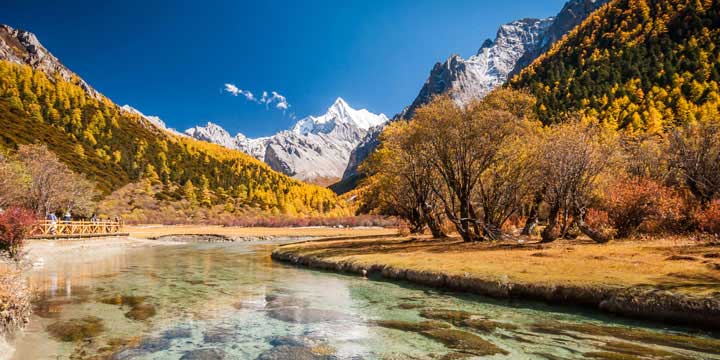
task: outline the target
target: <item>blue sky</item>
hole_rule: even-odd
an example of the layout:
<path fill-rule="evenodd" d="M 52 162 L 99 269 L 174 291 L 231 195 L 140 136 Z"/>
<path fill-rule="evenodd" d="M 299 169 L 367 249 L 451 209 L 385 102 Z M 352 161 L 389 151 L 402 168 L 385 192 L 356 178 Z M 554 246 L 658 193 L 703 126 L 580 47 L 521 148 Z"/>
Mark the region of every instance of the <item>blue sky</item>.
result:
<path fill-rule="evenodd" d="M 488 1 L 475 0 L 295 1 L 162 1 L 84 1 L 5 0 L 0 5 L 0 22 L 36 33 L 41 42 L 67 66 L 120 105 L 129 104 L 149 115 L 158 115 L 172 127 L 182 130 L 193 125 L 210 121 L 220 124 L 233 133 L 242 132 L 250 136 L 268 135 L 289 127 L 294 121 L 291 114 L 301 117 L 323 113 L 337 97 L 343 97 L 351 106 L 393 116 L 414 99 L 435 62 L 442 61 L 455 52 L 465 57 L 475 53 L 485 38 L 494 38 L 499 25 L 519 18 L 552 16 L 560 10 L 566 0 L 540 0 Z M 282 111 L 278 98 L 268 104 L 261 103 L 262 91 L 274 91 L 286 98 L 289 108 Z M 227 82 L 242 90 L 252 92 L 257 100 L 249 101 L 240 92 L 237 97 L 223 90 Z"/>

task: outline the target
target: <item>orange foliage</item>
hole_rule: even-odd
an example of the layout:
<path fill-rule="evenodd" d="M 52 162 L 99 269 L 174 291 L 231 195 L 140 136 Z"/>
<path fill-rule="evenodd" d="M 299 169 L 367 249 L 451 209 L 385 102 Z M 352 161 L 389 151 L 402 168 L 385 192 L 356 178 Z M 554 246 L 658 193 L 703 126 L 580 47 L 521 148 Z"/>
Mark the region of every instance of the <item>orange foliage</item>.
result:
<path fill-rule="evenodd" d="M 626 179 L 622 178 L 615 182 L 605 193 L 603 204 L 609 220 L 616 229 L 618 237 L 626 237 L 632 235 L 645 221 L 652 220 L 659 223 L 670 222 L 680 218 L 683 208 L 683 201 L 676 191 L 650 179 L 644 178 L 636 178 Z"/>
<path fill-rule="evenodd" d="M 717 235 L 720 235 L 720 200 L 716 200 L 711 202 L 707 208 L 696 213 L 695 217 L 701 230 Z"/>

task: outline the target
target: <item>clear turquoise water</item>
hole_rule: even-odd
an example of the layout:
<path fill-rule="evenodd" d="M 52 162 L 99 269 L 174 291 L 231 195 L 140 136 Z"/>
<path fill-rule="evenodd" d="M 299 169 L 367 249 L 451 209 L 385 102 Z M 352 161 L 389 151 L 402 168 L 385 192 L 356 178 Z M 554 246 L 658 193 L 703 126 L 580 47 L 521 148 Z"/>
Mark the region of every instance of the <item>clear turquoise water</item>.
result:
<path fill-rule="evenodd" d="M 612 350 L 608 353 L 651 358 L 659 356 L 641 349 L 660 350 L 665 358 L 720 359 L 716 354 L 675 347 L 588 333 L 556 333 L 538 330 L 538 325 L 581 324 L 638 329 L 654 335 L 686 334 L 682 329 L 653 328 L 644 323 L 620 322 L 617 318 L 534 303 L 490 300 L 486 298 L 447 293 L 400 283 L 385 282 L 296 268 L 273 262 L 268 258 L 273 244 L 224 243 L 220 244 L 195 244 L 127 249 L 119 254 L 101 259 L 79 258 L 51 262 L 34 270 L 31 280 L 38 296 L 30 325 L 9 342 L 14 351 L 6 350 L 12 359 L 78 359 L 89 358 L 142 359 L 218 358 L 235 359 L 277 358 L 320 359 L 437 359 L 458 351 L 419 333 L 384 328 L 375 324 L 374 320 L 400 320 L 414 322 L 425 320 L 420 315 L 421 309 L 450 309 L 471 312 L 473 316 L 515 326 L 511 329 L 476 331 L 459 325 L 455 328 L 473 333 L 506 351 L 491 358 L 522 359 L 580 359 L 608 352 L 608 344 L 627 344 L 644 347 L 639 350 Z M 69 330 L 69 322 L 95 316 L 103 329 L 75 340 L 63 341 L 56 332 L 58 328 Z M 122 296 L 142 297 L 141 309 L 154 309 L 154 315 L 144 318 L 130 318 L 126 315 L 138 304 L 108 301 Z M 708 340 L 707 334 L 691 333 L 692 338 Z"/>

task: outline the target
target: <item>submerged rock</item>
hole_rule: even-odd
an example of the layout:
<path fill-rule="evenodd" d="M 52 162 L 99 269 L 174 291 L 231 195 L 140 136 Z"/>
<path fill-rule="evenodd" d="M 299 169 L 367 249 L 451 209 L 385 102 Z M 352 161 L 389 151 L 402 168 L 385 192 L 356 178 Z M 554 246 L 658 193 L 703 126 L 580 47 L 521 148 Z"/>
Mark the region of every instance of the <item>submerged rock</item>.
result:
<path fill-rule="evenodd" d="M 102 303 L 110 305 L 126 306 L 131 307 L 129 311 L 125 313 L 125 317 L 129 318 L 129 319 L 141 321 L 146 320 L 156 315 L 156 309 L 154 305 L 145 303 L 148 297 L 144 296 L 124 295 L 116 295 L 114 296 L 106 297 L 99 300 Z"/>
<path fill-rule="evenodd" d="M 139 304 L 139 305 L 132 307 L 132 309 L 125 314 L 125 318 L 126 317 L 130 319 L 139 321 L 146 320 L 156 315 L 156 309 L 154 305 L 148 304 Z"/>
<path fill-rule="evenodd" d="M 110 305 L 129 306 L 131 307 L 139 305 L 146 301 L 147 297 L 143 296 L 136 296 L 118 295 L 107 297 L 100 299 L 100 302 L 106 304 Z"/>
<path fill-rule="evenodd" d="M 196 350 L 192 350 L 184 353 L 180 358 L 180 360 L 220 360 L 225 359 L 226 355 L 222 350 L 218 349 L 198 349 Z"/>
<path fill-rule="evenodd" d="M 328 310 L 311 308 L 291 307 L 284 308 L 278 308 L 272 309 L 268 312 L 269 316 L 278 320 L 295 323 L 312 323 L 332 321 L 340 320 L 349 318 L 347 315 L 333 310 Z"/>
<path fill-rule="evenodd" d="M 397 308 L 404 309 L 415 309 L 423 307 L 423 305 L 411 303 L 401 303 L 397 305 Z"/>
<path fill-rule="evenodd" d="M 632 341 L 645 344 L 651 344 L 668 347 L 708 353 L 720 355 L 720 339 L 696 337 L 686 335 L 665 333 L 660 333 L 634 328 L 598 325 L 586 323 L 574 323 L 552 322 L 550 323 L 542 323 L 533 325 L 533 330 L 540 332 L 549 333 L 582 339 L 589 337 L 609 337 L 627 341 Z"/>
<path fill-rule="evenodd" d="M 440 360 L 460 360 L 469 358 L 475 356 L 472 354 L 457 352 L 452 352 L 454 353 L 449 353 L 441 357 Z"/>
<path fill-rule="evenodd" d="M 161 351 L 170 348 L 171 344 L 169 340 L 161 337 L 153 337 L 147 338 L 142 340 L 138 346 L 137 349 L 142 351 L 151 353 Z"/>
<path fill-rule="evenodd" d="M 405 331 L 418 332 L 428 331 L 438 329 L 445 329 L 452 327 L 448 324 L 443 322 L 430 320 L 426 321 L 418 322 L 412 322 L 397 320 L 379 320 L 374 322 L 377 326 L 393 329 Z"/>
<path fill-rule="evenodd" d="M 270 294 L 265 297 L 266 302 L 265 309 L 271 309 L 285 307 L 303 307 L 307 305 L 303 300 L 298 298 L 287 296 L 283 296 L 272 294 Z"/>
<path fill-rule="evenodd" d="M 335 356 L 314 353 L 311 348 L 303 346 L 299 346 L 281 345 L 283 346 L 278 346 L 262 353 L 256 360 L 286 360 L 290 359 L 295 360 L 336 360 Z"/>
<path fill-rule="evenodd" d="M 306 341 L 302 338 L 293 336 L 274 336 L 270 338 L 269 337 L 268 341 L 271 345 L 275 347 L 282 346 L 304 346 Z"/>
<path fill-rule="evenodd" d="M 82 318 L 56 322 L 51 324 L 46 327 L 46 331 L 53 337 L 58 340 L 66 342 L 78 341 L 81 340 L 95 337 L 104 331 L 105 329 L 102 319 L 94 316 L 87 316 Z"/>
<path fill-rule="evenodd" d="M 203 339 L 205 343 L 225 343 L 230 341 L 232 337 L 228 330 L 219 328 L 217 329 L 213 329 L 209 330 L 203 334 Z"/>
<path fill-rule="evenodd" d="M 467 320 L 462 321 L 462 325 L 471 329 L 484 332 L 492 332 L 499 328 L 510 330 L 517 329 L 517 326 L 512 324 L 498 322 L 486 319 L 478 318 L 465 319 Z"/>
<path fill-rule="evenodd" d="M 438 341 L 444 344 L 449 348 L 469 353 L 478 356 L 486 356 L 498 354 L 508 355 L 506 351 L 498 347 L 492 343 L 474 334 L 464 331 L 453 329 L 437 329 L 435 330 L 425 331 L 421 333 L 430 338 Z"/>
<path fill-rule="evenodd" d="M 420 312 L 420 316 L 430 319 L 447 321 L 452 323 L 458 325 L 476 315 L 472 313 L 464 311 L 459 310 L 443 309 L 425 309 Z"/>
<path fill-rule="evenodd" d="M 601 351 L 586 352 L 582 355 L 587 358 L 601 359 L 646 358 L 658 359 L 689 360 L 691 358 L 660 349 L 656 347 L 650 347 L 624 342 L 614 341 L 611 341 L 599 346 Z"/>
<path fill-rule="evenodd" d="M 191 329 L 187 328 L 178 327 L 178 328 L 169 329 L 162 332 L 162 336 L 165 338 L 170 340 L 184 338 L 189 338 L 193 335 Z"/>

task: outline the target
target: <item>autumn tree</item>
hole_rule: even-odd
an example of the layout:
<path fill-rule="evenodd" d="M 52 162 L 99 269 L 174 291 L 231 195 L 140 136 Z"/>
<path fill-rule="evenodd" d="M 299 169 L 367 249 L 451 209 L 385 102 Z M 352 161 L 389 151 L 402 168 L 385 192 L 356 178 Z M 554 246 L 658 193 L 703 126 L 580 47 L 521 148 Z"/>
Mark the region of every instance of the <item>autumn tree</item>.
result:
<path fill-rule="evenodd" d="M 367 181 L 368 186 L 363 194 L 363 201 L 365 206 L 377 209 L 380 213 L 399 216 L 409 222 L 412 233 L 420 233 L 427 227 L 436 238 L 444 236 L 441 226 L 442 220 L 442 211 L 436 195 L 432 192 L 433 182 L 438 181 L 429 162 L 427 162 L 421 148 L 417 132 L 407 121 L 399 121 L 387 126 L 381 136 L 381 147 L 360 167 L 363 172 L 373 174 Z"/>
<path fill-rule="evenodd" d="M 713 118 L 692 123 L 677 129 L 671 133 L 668 149 L 671 167 L 679 173 L 689 190 L 701 204 L 705 205 L 720 196 L 720 123 Z"/>
<path fill-rule="evenodd" d="M 197 204 L 197 196 L 196 189 L 192 181 L 193 180 L 187 180 L 184 185 L 183 188 L 183 193 L 184 197 L 191 205 L 192 206 L 196 206 Z"/>
<path fill-rule="evenodd" d="M 535 103 L 535 99 L 524 92 L 499 89 L 488 95 L 472 109 L 478 116 L 497 116 L 497 120 L 505 122 L 501 125 L 507 127 L 500 135 L 505 137 L 501 145 L 497 150 L 493 164 L 484 171 L 480 177 L 473 201 L 482 212 L 482 220 L 485 236 L 494 239 L 498 239 L 503 225 L 510 217 L 518 212 L 536 190 L 538 174 L 533 157 L 533 150 L 529 144 L 535 143 L 538 136 L 541 124 L 534 120 L 533 107 Z M 479 120 L 492 122 L 494 120 Z"/>
<path fill-rule="evenodd" d="M 6 155 L 0 155 L 0 209 L 4 209 L 12 205 L 16 205 L 22 203 L 29 187 L 29 179 L 23 166 L 18 162 Z"/>
<path fill-rule="evenodd" d="M 547 128 L 544 142 L 538 147 L 538 165 L 544 180 L 544 200 L 549 205 L 548 224 L 541 234 L 543 242 L 550 242 L 566 234 L 571 224 L 571 220 L 587 235 L 597 242 L 606 242 L 609 238 L 586 225 L 584 219 L 588 210 L 594 199 L 593 194 L 598 185 L 598 178 L 609 166 L 612 160 L 614 147 L 611 139 L 605 138 L 600 128 L 586 121 L 570 120 L 564 123 Z"/>
<path fill-rule="evenodd" d="M 519 136 L 519 130 L 533 106 L 533 98 L 522 92 L 501 89 L 484 99 L 469 104 L 466 108 L 460 107 L 448 96 L 439 96 L 430 103 L 418 109 L 412 121 L 421 142 L 421 152 L 440 181 L 433 182 L 432 190 L 442 204 L 447 219 L 452 222 L 464 241 L 473 241 L 496 238 L 502 224 L 517 208 L 517 199 L 514 194 L 507 196 L 501 193 L 517 186 L 514 181 L 519 179 L 512 174 L 517 170 L 510 162 L 509 153 L 504 151 L 504 146 Z"/>
<path fill-rule="evenodd" d="M 43 145 L 21 145 L 15 156 L 16 160 L 24 169 L 29 180 L 29 185 L 24 201 L 26 207 L 32 210 L 37 214 L 42 216 L 50 212 L 61 211 L 72 211 L 86 215 L 93 210 L 95 197 L 97 193 L 93 184 L 82 176 L 74 173 Z"/>

